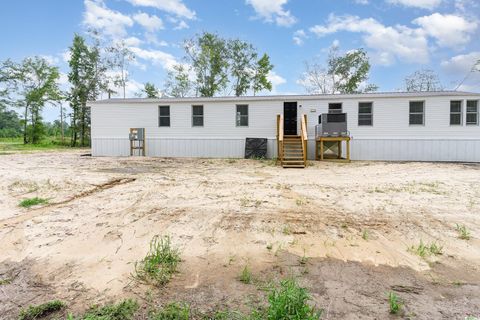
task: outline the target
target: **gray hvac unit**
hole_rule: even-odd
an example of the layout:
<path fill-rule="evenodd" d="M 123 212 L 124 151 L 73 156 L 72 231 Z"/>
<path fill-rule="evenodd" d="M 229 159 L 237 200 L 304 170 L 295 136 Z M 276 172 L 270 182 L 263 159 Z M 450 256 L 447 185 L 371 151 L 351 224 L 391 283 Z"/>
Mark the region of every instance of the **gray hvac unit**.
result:
<path fill-rule="evenodd" d="M 319 116 L 319 123 L 316 127 L 316 136 L 317 138 L 322 136 L 333 137 L 349 136 L 349 133 L 347 129 L 347 113 L 324 113 Z"/>

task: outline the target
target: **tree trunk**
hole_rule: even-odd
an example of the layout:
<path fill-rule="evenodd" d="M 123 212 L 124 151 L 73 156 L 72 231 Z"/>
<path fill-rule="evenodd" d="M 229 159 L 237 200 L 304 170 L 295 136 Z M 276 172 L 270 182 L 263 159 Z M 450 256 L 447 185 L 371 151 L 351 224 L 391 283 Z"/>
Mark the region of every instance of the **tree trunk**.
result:
<path fill-rule="evenodd" d="M 24 120 L 24 131 L 23 136 L 24 144 L 26 144 L 28 143 L 27 138 L 27 127 L 28 111 L 28 104 L 25 105 Z"/>

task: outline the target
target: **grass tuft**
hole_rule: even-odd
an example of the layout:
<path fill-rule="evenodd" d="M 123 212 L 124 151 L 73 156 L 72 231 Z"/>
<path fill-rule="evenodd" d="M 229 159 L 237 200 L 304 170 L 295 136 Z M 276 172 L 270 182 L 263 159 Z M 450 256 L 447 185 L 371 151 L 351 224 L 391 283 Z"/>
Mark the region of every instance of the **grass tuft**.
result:
<path fill-rule="evenodd" d="M 48 204 L 48 200 L 43 198 L 35 197 L 34 198 L 30 198 L 22 200 L 19 204 L 20 207 L 28 208 L 36 205 L 43 204 Z"/>
<path fill-rule="evenodd" d="M 134 316 L 139 307 L 138 303 L 134 300 L 128 299 L 116 304 L 109 304 L 102 307 L 96 306 L 91 307 L 82 317 L 76 319 L 81 320 L 129 320 L 134 319 Z M 70 315 L 68 319 L 71 320 L 75 319 Z"/>
<path fill-rule="evenodd" d="M 41 318 L 58 311 L 62 310 L 66 305 L 65 303 L 59 300 L 53 300 L 48 302 L 34 306 L 30 306 L 26 309 L 21 309 L 19 316 L 19 320 L 32 320 Z"/>
<path fill-rule="evenodd" d="M 369 239 L 369 231 L 366 229 L 364 229 L 362 233 L 362 238 L 363 240 L 368 241 Z"/>
<path fill-rule="evenodd" d="M 458 237 L 463 240 L 470 240 L 471 237 L 470 232 L 466 227 L 467 226 L 463 225 L 456 224 L 456 229 L 458 233 Z"/>
<path fill-rule="evenodd" d="M 434 242 L 430 244 L 425 244 L 422 239 L 420 242 L 418 246 L 412 245 L 408 250 L 413 253 L 414 253 L 423 258 L 424 258 L 431 255 L 439 255 L 443 254 L 443 246 L 440 245 L 435 242 Z"/>
<path fill-rule="evenodd" d="M 181 260 L 179 250 L 173 247 L 169 236 L 165 236 L 161 237 L 157 235 L 150 241 L 150 249 L 145 258 L 139 262 L 135 262 L 135 276 L 140 280 L 160 286 L 164 285 L 169 282 L 173 274 L 177 272 L 177 267 Z"/>
<path fill-rule="evenodd" d="M 393 292 L 389 292 L 388 297 L 390 313 L 393 314 L 398 314 L 400 311 L 402 307 L 402 303 L 400 302 L 400 298 Z"/>
<path fill-rule="evenodd" d="M 151 320 L 188 320 L 191 318 L 191 314 L 190 307 L 185 304 L 172 303 L 158 310 L 156 310 L 150 313 L 148 319 Z"/>
<path fill-rule="evenodd" d="M 247 264 L 243 269 L 240 275 L 239 280 L 244 283 L 246 284 L 250 284 L 252 281 L 252 273 L 248 267 Z"/>

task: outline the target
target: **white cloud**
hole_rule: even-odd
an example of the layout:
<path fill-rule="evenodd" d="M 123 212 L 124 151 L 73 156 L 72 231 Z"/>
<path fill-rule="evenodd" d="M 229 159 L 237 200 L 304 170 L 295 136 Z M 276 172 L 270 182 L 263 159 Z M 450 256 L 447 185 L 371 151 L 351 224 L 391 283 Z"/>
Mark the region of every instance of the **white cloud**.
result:
<path fill-rule="evenodd" d="M 363 34 L 363 40 L 368 47 L 374 50 L 373 57 L 377 62 L 384 65 L 388 65 L 393 63 L 397 60 L 404 60 L 409 62 L 426 63 L 429 59 L 429 54 L 428 41 L 423 31 L 419 29 L 414 29 L 399 25 L 393 26 L 386 26 L 372 18 L 361 19 L 357 16 L 338 16 L 331 14 L 325 26 L 319 25 L 310 28 L 310 31 L 320 37 L 342 31 L 354 32 Z"/>
<path fill-rule="evenodd" d="M 159 40 L 156 34 L 150 33 L 146 32 L 148 33 L 145 33 L 145 39 L 147 43 L 152 44 L 156 46 L 161 46 L 165 47 L 169 45 L 168 44 L 167 42 L 163 40 Z"/>
<path fill-rule="evenodd" d="M 123 43 L 124 42 L 126 46 L 139 46 L 143 41 L 136 37 L 132 37 L 134 36 L 123 39 Z"/>
<path fill-rule="evenodd" d="M 172 70 L 174 65 L 178 64 L 176 58 L 172 55 L 168 53 L 162 51 L 156 50 L 149 50 L 136 47 L 130 47 L 130 49 L 135 55 L 138 58 L 149 61 L 153 64 L 162 66 L 165 70 Z"/>
<path fill-rule="evenodd" d="M 263 19 L 267 22 L 274 22 L 280 26 L 290 26 L 296 23 L 297 19 L 291 15 L 290 11 L 284 9 L 283 6 L 290 0 L 246 0 L 246 3 L 252 6 L 259 17 Z"/>
<path fill-rule="evenodd" d="M 135 6 L 152 7 L 175 15 L 181 17 L 188 19 L 195 19 L 196 13 L 190 9 L 184 4 L 182 0 L 126 0 Z"/>
<path fill-rule="evenodd" d="M 133 16 L 134 20 L 148 31 L 150 32 L 154 32 L 164 28 L 163 23 L 163 21 L 158 17 L 154 15 L 151 16 L 146 13 L 141 12 L 143 13 L 138 13 Z"/>
<path fill-rule="evenodd" d="M 49 65 L 55 66 L 59 64 L 60 60 L 59 57 L 54 56 L 50 55 L 41 55 L 40 57 L 46 60 Z"/>
<path fill-rule="evenodd" d="M 103 0 L 85 0 L 84 3 L 86 8 L 83 19 L 83 24 L 88 27 L 100 30 L 106 35 L 110 36 L 113 38 L 123 37 L 127 35 L 126 28 L 132 26 L 134 22 L 130 17 L 119 12 L 111 10 L 104 4 Z"/>
<path fill-rule="evenodd" d="M 304 40 L 308 37 L 306 33 L 303 29 L 302 29 L 295 31 L 295 32 L 293 36 L 293 40 L 296 45 L 300 46 L 304 44 Z"/>
<path fill-rule="evenodd" d="M 363 5 L 367 5 L 369 4 L 369 0 L 355 0 L 353 1 L 357 4 Z"/>
<path fill-rule="evenodd" d="M 441 61 L 441 66 L 444 71 L 449 74 L 456 75 L 463 75 L 472 70 L 472 68 L 476 62 L 480 60 L 480 51 L 476 51 L 469 53 L 455 56 L 447 60 Z M 476 66 L 476 70 L 480 71 L 480 65 Z"/>
<path fill-rule="evenodd" d="M 408 7 L 414 7 L 424 9 L 428 9 L 432 10 L 437 7 L 442 3 L 442 0 L 387 0 L 387 2 L 396 5 L 402 5 Z"/>
<path fill-rule="evenodd" d="M 268 75 L 267 74 L 267 78 L 272 84 L 272 89 L 271 93 L 274 94 L 278 94 L 278 90 L 277 87 L 281 85 L 286 83 L 287 81 L 286 79 L 279 75 L 274 71 L 270 71 Z"/>
<path fill-rule="evenodd" d="M 179 30 L 188 29 L 189 27 L 189 26 L 185 21 L 181 20 L 174 28 L 174 30 Z"/>
<path fill-rule="evenodd" d="M 464 45 L 470 41 L 470 34 L 474 33 L 478 26 L 477 22 L 472 21 L 468 21 L 464 18 L 460 16 L 447 14 L 446 16 L 439 13 L 434 13 L 434 14 L 417 18 L 412 22 L 418 25 L 424 30 L 426 34 L 436 39 L 439 46 L 448 47 L 455 47 Z"/>

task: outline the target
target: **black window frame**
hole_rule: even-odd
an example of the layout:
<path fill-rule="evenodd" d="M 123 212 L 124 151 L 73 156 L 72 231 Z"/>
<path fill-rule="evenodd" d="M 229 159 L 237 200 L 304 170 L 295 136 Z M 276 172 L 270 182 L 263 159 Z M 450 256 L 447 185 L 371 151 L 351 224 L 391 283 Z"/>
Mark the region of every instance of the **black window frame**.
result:
<path fill-rule="evenodd" d="M 192 105 L 191 111 L 192 113 L 192 127 L 204 127 L 204 106 L 202 105 Z M 195 109 L 199 109 L 197 108 L 201 108 L 201 114 L 195 114 Z M 196 124 L 196 119 L 198 122 L 200 118 L 201 120 L 201 124 L 197 123 Z"/>
<path fill-rule="evenodd" d="M 161 127 L 170 127 L 171 125 L 171 119 L 170 106 L 168 105 L 160 105 L 162 106 L 158 106 L 158 126 Z M 168 119 L 168 124 L 164 123 L 162 125 L 162 119 Z M 162 109 L 166 110 L 164 109 L 166 108 L 168 114 L 162 114 Z"/>
<path fill-rule="evenodd" d="M 343 111 L 343 103 L 335 102 L 337 103 L 328 103 L 328 113 L 342 113 Z M 338 109 L 331 109 L 332 105 L 333 106 L 336 105 L 340 105 L 340 108 Z"/>
<path fill-rule="evenodd" d="M 358 126 L 373 126 L 373 102 L 371 101 L 365 101 L 363 102 L 359 102 L 358 105 Z M 361 106 L 363 104 L 368 104 L 370 108 L 370 112 L 369 113 L 361 112 Z M 367 124 L 361 123 L 362 120 L 366 120 L 360 118 L 365 117 L 369 117 L 369 124 Z"/>
<path fill-rule="evenodd" d="M 466 125 L 470 125 L 468 126 L 475 125 L 479 125 L 479 100 L 467 100 L 466 103 Z M 472 103 L 470 102 L 475 102 L 475 111 L 469 111 L 469 103 Z M 469 115 L 475 115 L 475 122 L 473 122 L 469 121 Z"/>
<path fill-rule="evenodd" d="M 424 126 L 425 124 L 425 101 L 423 100 L 411 100 L 413 101 L 409 101 L 409 125 L 412 126 Z M 415 103 L 421 103 L 422 105 L 422 112 L 414 111 L 412 113 L 412 104 Z M 417 115 L 422 115 L 422 122 L 420 123 L 412 123 L 412 116 L 419 116 Z"/>
<path fill-rule="evenodd" d="M 236 127 L 248 127 L 249 125 L 249 105 L 247 104 L 237 104 L 235 110 L 235 121 Z M 246 108 L 246 114 L 241 114 L 241 112 L 239 108 Z M 242 119 L 246 119 L 246 124 L 242 124 Z"/>
<path fill-rule="evenodd" d="M 450 126 L 461 126 L 463 123 L 463 101 L 461 100 L 451 100 L 450 103 L 450 107 L 449 120 Z M 459 107 L 459 111 L 452 111 L 453 106 L 454 107 Z M 453 121 L 454 119 L 458 119 L 458 124 L 457 121 Z M 454 106 L 453 103 L 457 103 Z"/>

